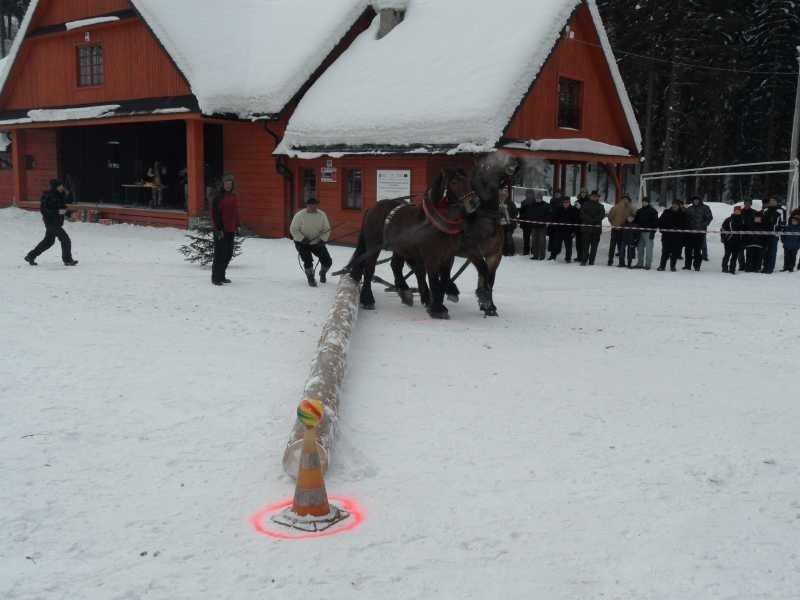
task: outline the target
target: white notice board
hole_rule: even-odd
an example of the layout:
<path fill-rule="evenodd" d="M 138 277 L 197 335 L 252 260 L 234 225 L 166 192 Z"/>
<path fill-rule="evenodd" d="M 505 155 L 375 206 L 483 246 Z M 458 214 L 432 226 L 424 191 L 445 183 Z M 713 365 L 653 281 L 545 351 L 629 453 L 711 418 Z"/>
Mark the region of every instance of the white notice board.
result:
<path fill-rule="evenodd" d="M 388 199 L 403 198 L 407 197 L 411 195 L 411 170 L 377 170 L 377 201 Z"/>

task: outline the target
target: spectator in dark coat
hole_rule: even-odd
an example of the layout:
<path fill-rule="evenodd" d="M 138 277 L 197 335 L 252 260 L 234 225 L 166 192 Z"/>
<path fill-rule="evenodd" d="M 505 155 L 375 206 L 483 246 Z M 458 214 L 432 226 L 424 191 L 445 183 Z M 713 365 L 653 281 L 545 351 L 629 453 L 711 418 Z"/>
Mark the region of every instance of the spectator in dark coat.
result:
<path fill-rule="evenodd" d="M 536 193 L 532 190 L 525 191 L 525 198 L 521 204 L 518 215 L 518 217 L 522 222 L 520 224 L 523 236 L 523 255 L 528 255 L 531 251 L 531 234 L 533 230 L 533 225 L 524 221 L 536 220 L 533 218 L 536 201 Z"/>
<path fill-rule="evenodd" d="M 566 262 L 572 263 L 573 246 L 572 241 L 576 224 L 580 221 L 580 213 L 577 208 L 571 205 L 569 198 L 562 196 L 562 203 L 554 215 L 552 220 L 560 225 L 553 226 L 553 236 L 555 239 L 554 248 L 551 252 L 550 260 L 555 260 L 560 253 L 562 245 L 564 246 Z"/>
<path fill-rule="evenodd" d="M 763 272 L 769 274 L 773 273 L 776 265 L 777 253 L 779 239 L 778 235 L 785 225 L 785 211 L 778 204 L 777 199 L 773 197 L 769 199 L 767 207 L 763 212 L 765 230 L 775 234 L 766 237 L 765 242 Z"/>
<path fill-rule="evenodd" d="M 581 255 L 583 244 L 582 236 L 583 232 L 581 227 L 575 227 L 575 245 L 577 253 L 577 257 L 578 261 L 582 261 L 583 259 Z M 589 192 L 584 187 L 580 192 L 577 198 L 575 206 L 578 212 L 582 209 L 585 203 L 589 201 Z"/>
<path fill-rule="evenodd" d="M 547 240 L 546 241 L 547 225 L 531 225 L 532 242 L 531 255 L 531 260 L 545 260 L 546 256 Z M 533 221 L 542 222 L 546 222 L 551 219 L 552 213 L 550 205 L 539 195 L 527 210 L 527 219 Z"/>
<path fill-rule="evenodd" d="M 734 206 L 732 215 L 725 219 L 722 225 L 721 241 L 723 242 L 725 248 L 725 252 L 722 264 L 722 272 L 726 273 L 735 274 L 739 255 L 740 255 L 742 246 L 742 237 L 738 232 L 742 231 L 743 227 L 742 216 L 742 207 Z"/>
<path fill-rule="evenodd" d="M 508 193 L 507 188 L 502 188 L 500 194 L 501 224 L 504 230 L 504 256 L 514 256 L 516 252 L 513 236 L 515 230 L 517 226 L 516 220 L 518 215 L 518 210 Z"/>
<path fill-rule="evenodd" d="M 664 211 L 660 217 L 658 224 L 662 234 L 662 251 L 660 265 L 657 271 L 665 271 L 668 260 L 670 262 L 670 271 L 677 271 L 676 266 L 683 241 L 683 234 L 673 231 L 687 228 L 686 214 L 681 210 L 681 204 L 680 200 L 674 198 L 670 209 Z"/>
<path fill-rule="evenodd" d="M 691 205 L 685 210 L 686 214 L 688 229 L 705 232 L 701 234 L 690 233 L 686 234 L 686 252 L 684 270 L 690 270 L 693 266 L 695 271 L 700 271 L 703 260 L 703 248 L 706 237 L 706 232 L 710 223 L 713 221 L 713 215 L 709 207 L 702 202 L 701 198 L 694 196 L 691 201 Z"/>
<path fill-rule="evenodd" d="M 581 254 L 581 265 L 594 265 L 598 248 L 602 233 L 602 225 L 606 215 L 605 209 L 600 202 L 598 191 L 593 191 L 588 202 L 585 202 L 580 211 L 580 223 L 585 226 L 582 229 L 582 236 L 583 250 Z"/>
<path fill-rule="evenodd" d="M 800 251 L 800 215 L 790 217 L 790 223 L 784 229 L 784 234 L 782 237 L 782 241 L 784 249 L 784 263 L 783 272 L 793 272 L 796 265 L 799 270 L 800 266 L 798 263 L 798 251 Z"/>
<path fill-rule="evenodd" d="M 25 256 L 24 260 L 32 266 L 37 266 L 36 258 L 55 244 L 56 239 L 60 241 L 63 262 L 65 266 L 75 266 L 79 262 L 73 259 L 71 248 L 71 240 L 63 227 L 69 201 L 69 193 L 59 179 L 52 179 L 50 183 L 50 189 L 43 193 L 40 202 L 40 210 L 46 230 L 45 236 L 39 244 Z"/>
<path fill-rule="evenodd" d="M 625 223 L 621 227 L 620 231 L 621 233 L 622 245 L 619 258 L 619 267 L 633 268 L 633 261 L 642 235 L 648 235 L 644 232 L 640 232 L 635 223 L 635 215 L 629 215 Z"/>
<path fill-rule="evenodd" d="M 214 231 L 214 254 L 212 266 L 212 284 L 218 286 L 231 282 L 226 276 L 226 270 L 233 256 L 235 236 L 240 223 L 238 208 L 238 199 L 234 192 L 235 182 L 232 175 L 226 174 L 223 178 L 223 187 L 213 199 L 211 212 Z"/>
<path fill-rule="evenodd" d="M 764 253 L 769 237 L 763 234 L 756 234 L 744 235 L 744 243 L 746 255 L 746 262 L 745 271 L 754 273 L 762 272 Z M 753 216 L 753 222 L 744 228 L 744 232 L 763 232 L 765 225 L 762 213 L 756 212 Z"/>
<path fill-rule="evenodd" d="M 650 271 L 652 265 L 654 241 L 658 224 L 659 215 L 657 210 L 651 206 L 648 197 L 642 198 L 642 206 L 636 213 L 634 221 L 635 225 L 640 228 L 653 229 L 653 231 L 648 232 L 642 231 L 639 240 L 637 252 L 637 263 L 636 268 L 643 268 Z"/>
<path fill-rule="evenodd" d="M 743 201 L 742 218 L 742 231 L 747 231 L 751 229 L 753 224 L 754 218 L 757 213 L 757 211 L 752 208 L 752 199 L 747 199 Z M 742 236 L 738 261 L 740 271 L 746 271 L 746 246 L 747 236 Z"/>

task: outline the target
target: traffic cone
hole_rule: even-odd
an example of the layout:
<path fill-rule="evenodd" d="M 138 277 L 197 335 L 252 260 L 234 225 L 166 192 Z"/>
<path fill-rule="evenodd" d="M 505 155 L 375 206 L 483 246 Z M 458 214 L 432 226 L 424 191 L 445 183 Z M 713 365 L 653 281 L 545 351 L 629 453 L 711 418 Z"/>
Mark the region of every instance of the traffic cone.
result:
<path fill-rule="evenodd" d="M 303 517 L 307 516 L 320 517 L 329 515 L 331 511 L 325 486 L 317 444 L 316 427 L 306 427 L 304 434 L 303 446 L 297 478 L 292 510 L 297 515 Z"/>
<path fill-rule="evenodd" d="M 321 402 L 313 400 L 303 400 L 298 409 L 298 418 L 305 425 L 305 429 L 293 502 L 291 507 L 272 517 L 273 522 L 291 528 L 309 532 L 322 532 L 350 516 L 348 512 L 330 504 L 326 491 L 317 441 L 316 427 L 324 416 L 324 407 Z"/>

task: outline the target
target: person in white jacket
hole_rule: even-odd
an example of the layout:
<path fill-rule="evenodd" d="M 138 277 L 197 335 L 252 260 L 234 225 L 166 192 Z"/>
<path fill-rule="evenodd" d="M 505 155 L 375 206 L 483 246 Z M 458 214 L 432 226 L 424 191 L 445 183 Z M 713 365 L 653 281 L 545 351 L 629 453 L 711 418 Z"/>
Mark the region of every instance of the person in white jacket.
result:
<path fill-rule="evenodd" d="M 318 200 L 312 197 L 307 200 L 306 208 L 296 213 L 290 226 L 290 233 L 294 241 L 296 248 L 303 263 L 309 286 L 317 287 L 313 265 L 312 255 L 318 257 L 321 265 L 320 276 L 320 282 L 326 283 L 326 275 L 332 264 L 332 260 L 325 244 L 330 238 L 331 227 L 327 215 L 318 208 Z"/>

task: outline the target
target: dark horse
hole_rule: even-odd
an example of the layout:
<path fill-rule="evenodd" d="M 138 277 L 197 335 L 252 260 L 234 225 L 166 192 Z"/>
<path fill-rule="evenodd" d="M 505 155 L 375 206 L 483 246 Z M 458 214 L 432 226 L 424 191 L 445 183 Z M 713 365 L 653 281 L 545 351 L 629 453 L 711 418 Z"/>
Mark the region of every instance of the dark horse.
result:
<path fill-rule="evenodd" d="M 391 264 L 397 292 L 405 304 L 413 305 L 413 297 L 402 271 L 403 264 L 408 262 L 416 276 L 422 303 L 426 305 L 432 318 L 447 319 L 449 315 L 443 301 L 450 278 L 450 269 L 461 242 L 461 235 L 443 232 L 432 223 L 424 206 L 409 204 L 401 200 L 383 200 L 365 214 L 356 250 L 350 262 L 351 277 L 357 281 L 364 279 L 359 302 L 364 309 L 374 309 L 375 301 L 371 286 L 377 260 L 382 249 L 393 252 Z M 477 196 L 472 190 L 470 178 L 464 171 L 445 169 L 440 173 L 427 193 L 426 202 L 437 202 L 446 209 L 445 223 L 449 224 L 461 222 L 477 209 Z"/>
<path fill-rule="evenodd" d="M 500 223 L 499 198 L 500 190 L 508 187 L 521 165 L 519 159 L 501 153 L 486 157 L 477 164 L 472 176 L 471 183 L 473 189 L 480 199 L 480 208 L 470 217 L 462 235 L 456 256 L 466 258 L 478 271 L 478 285 L 476 293 L 480 310 L 487 316 L 498 316 L 497 308 L 493 301 L 493 290 L 497 271 L 503 256 L 504 238 L 504 231 Z M 448 277 L 446 292 L 449 299 L 457 301 L 460 293 L 454 281 Z"/>

